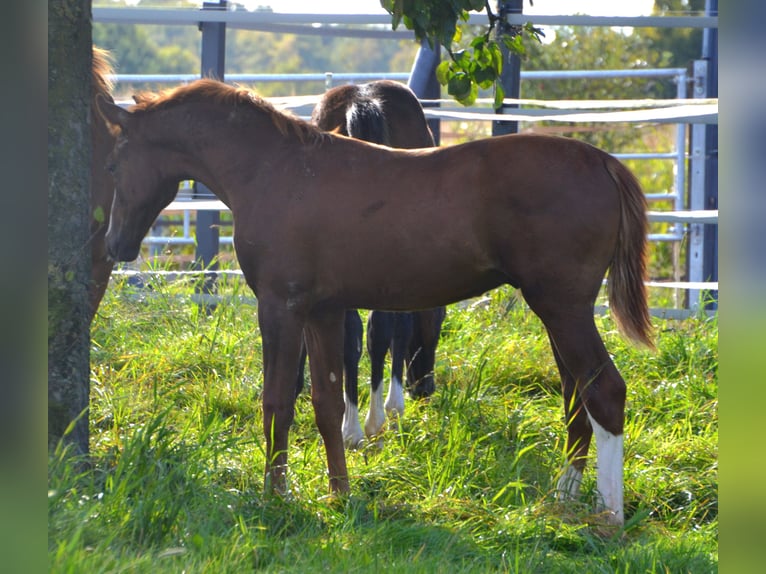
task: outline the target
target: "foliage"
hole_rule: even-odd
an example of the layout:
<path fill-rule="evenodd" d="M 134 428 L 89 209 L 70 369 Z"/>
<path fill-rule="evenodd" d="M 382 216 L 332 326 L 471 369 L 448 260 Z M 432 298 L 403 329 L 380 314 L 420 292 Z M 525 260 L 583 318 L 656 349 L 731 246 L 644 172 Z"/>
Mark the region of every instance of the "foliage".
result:
<path fill-rule="evenodd" d="M 400 425 L 386 429 L 382 442 L 348 454 L 353 494 L 340 500 L 328 497 L 324 454 L 307 394 L 300 395 L 289 448 L 291 495 L 284 499 L 263 497 L 262 379 L 261 344 L 253 307 L 241 299 L 252 296 L 242 282 L 229 279 L 218 287 L 228 302 L 206 312 L 188 301 L 194 285 L 153 280 L 150 290 L 138 291 L 119 280 L 110 288 L 93 327 L 91 382 L 91 468 L 85 472 L 57 451 L 48 456 L 48 555 L 50 572 L 150 571 L 155 572 L 302 572 L 441 571 L 470 572 L 716 572 L 717 562 L 717 394 L 718 386 L 717 319 L 693 318 L 683 322 L 657 321 L 658 349 L 656 355 L 631 347 L 617 333 L 608 317 L 597 317 L 598 326 L 628 385 L 625 471 L 627 528 L 617 532 L 601 525 L 590 509 L 596 475 L 591 464 L 585 476 L 582 502 L 564 507 L 555 502 L 552 491 L 563 456 L 564 425 L 557 373 L 543 326 L 510 289 L 497 289 L 481 300 L 449 308 L 436 363 L 437 392 L 428 403 L 408 402 Z M 365 410 L 370 398 L 363 384 L 360 404 Z M 370 373 L 366 356 L 360 368 L 363 381 Z"/>
<path fill-rule="evenodd" d="M 432 49 L 436 46 L 444 46 L 450 59 L 439 64 L 436 75 L 439 83 L 447 87 L 447 93 L 464 105 L 473 105 L 478 95 L 478 90 L 492 87 L 494 91 L 494 107 L 499 108 L 505 95 L 500 79 L 504 57 L 502 46 L 511 54 L 523 57 L 526 53 L 525 38 L 539 41 L 543 31 L 528 23 L 522 26 L 510 26 L 505 20 L 506 3 L 500 3 L 500 13 L 495 15 L 487 0 L 455 0 L 448 2 L 437 0 L 413 0 L 405 3 L 400 0 L 381 0 L 381 6 L 392 15 L 392 28 L 396 30 L 401 22 L 406 28 L 412 30 L 419 41 L 427 41 Z M 458 22 L 468 22 L 470 12 L 481 12 L 486 8 L 489 24 L 485 30 L 476 34 L 471 41 L 468 49 L 453 50 L 453 46 L 459 43 L 463 34 Z"/>

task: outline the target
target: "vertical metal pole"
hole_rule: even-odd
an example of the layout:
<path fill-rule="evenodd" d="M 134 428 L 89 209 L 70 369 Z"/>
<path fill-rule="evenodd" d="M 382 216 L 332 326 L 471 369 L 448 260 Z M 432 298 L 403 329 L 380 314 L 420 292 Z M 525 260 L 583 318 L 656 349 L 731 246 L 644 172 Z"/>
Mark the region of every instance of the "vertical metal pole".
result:
<path fill-rule="evenodd" d="M 440 99 L 441 87 L 435 75 L 436 68 L 440 60 L 440 46 L 431 49 L 427 41 L 423 41 L 415 58 L 408 82 L 408 86 L 419 99 L 436 100 Z M 428 120 L 428 124 L 433 134 L 436 146 L 440 145 L 440 119 L 434 118 Z M 439 103 L 426 103 L 423 107 L 438 107 Z"/>
<path fill-rule="evenodd" d="M 202 22 L 199 26 L 202 35 L 201 42 L 201 76 L 224 81 L 225 55 L 225 38 L 226 28 L 225 23 L 211 22 Z M 197 241 L 194 266 L 198 269 L 218 269 L 218 264 L 216 260 L 219 250 L 219 236 L 220 212 L 213 210 L 197 211 L 196 234 Z M 193 196 L 209 198 L 213 196 L 212 192 L 202 183 L 194 182 Z M 225 10 L 227 2 L 223 0 L 219 2 L 204 2 L 202 10 Z M 206 278 L 203 288 L 203 292 L 211 292 L 215 274 Z"/>
<path fill-rule="evenodd" d="M 501 83 L 505 93 L 505 97 L 517 99 L 520 97 L 520 80 L 521 62 L 519 57 L 513 54 L 500 41 L 500 46 L 503 57 L 503 68 L 501 74 Z M 507 14 L 522 14 L 523 0 L 497 0 L 497 14 L 499 19 L 496 25 L 496 32 L 498 39 L 503 35 L 508 33 L 510 27 L 507 21 Z M 518 132 L 518 122 L 502 122 L 494 121 L 492 125 L 492 136 L 509 134 Z M 516 104 L 503 104 L 495 113 L 500 114 L 507 113 L 508 109 L 519 108 Z"/>
<path fill-rule="evenodd" d="M 718 125 L 700 125 L 694 124 L 691 129 L 690 192 L 690 209 L 718 209 Z M 692 224 L 690 228 L 690 235 L 688 259 L 690 281 L 718 281 L 718 229 L 716 225 Z M 694 98 L 718 98 L 717 80 L 718 48 L 717 29 L 705 29 L 703 33 L 702 59 L 694 62 Z M 696 309 L 701 304 L 700 297 L 703 293 L 699 290 L 689 290 L 689 308 Z M 706 0 L 706 15 L 718 16 L 718 0 Z M 705 309 L 717 309 L 718 292 L 714 291 L 709 294 L 712 300 L 705 302 Z"/>

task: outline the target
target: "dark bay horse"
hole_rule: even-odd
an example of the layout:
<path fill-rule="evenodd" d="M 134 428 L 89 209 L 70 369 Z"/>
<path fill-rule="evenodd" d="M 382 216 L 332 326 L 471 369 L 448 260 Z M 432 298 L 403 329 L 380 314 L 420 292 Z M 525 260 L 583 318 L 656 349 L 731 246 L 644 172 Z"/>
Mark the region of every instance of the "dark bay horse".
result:
<path fill-rule="evenodd" d="M 94 46 L 92 53 L 92 93 L 90 117 L 92 144 L 91 187 L 91 255 L 92 261 L 91 280 L 89 288 L 90 316 L 92 320 L 105 293 L 113 267 L 113 261 L 108 257 L 105 239 L 114 191 L 114 182 L 112 176 L 105 169 L 106 159 L 114 147 L 115 139 L 101 114 L 97 112 L 96 103 L 97 98 L 102 98 L 109 102 L 114 103 L 111 94 L 112 86 L 108 76 L 112 73 L 109 52 Z"/>
<path fill-rule="evenodd" d="M 265 490 L 285 491 L 288 435 L 294 416 L 296 382 L 304 333 L 310 359 L 312 405 L 326 452 L 331 492 L 348 492 L 349 482 L 343 440 L 343 335 L 346 309 L 412 310 L 434 308 L 479 295 L 504 283 L 520 289 L 528 305 L 545 324 L 562 380 L 569 462 L 557 486 L 562 499 L 577 496 L 592 435 L 596 442 L 597 488 L 610 521 L 623 523 L 623 435 L 626 386 L 606 350 L 594 321 L 594 304 L 607 270 L 610 310 L 621 330 L 629 337 L 651 347 L 651 327 L 645 291 L 646 201 L 637 179 L 617 159 L 594 147 L 571 139 L 537 135 L 509 135 L 445 147 L 413 150 L 393 149 L 330 133 L 278 110 L 257 95 L 211 80 L 200 80 L 124 109 L 100 98 L 97 107 L 116 131 L 117 141 L 108 165 L 117 185 L 106 240 L 111 258 L 125 262 L 137 258 L 142 239 L 161 210 L 172 201 L 180 180 L 203 181 L 232 211 L 234 222 L 234 243 L 244 276 L 257 297 L 264 363 L 263 420 L 267 454 Z"/>
<path fill-rule="evenodd" d="M 377 435 L 382 430 L 387 412 L 391 416 L 402 416 L 404 411 L 403 383 L 406 369 L 407 390 L 413 397 L 428 397 L 434 392 L 434 369 L 436 349 L 446 311 L 444 307 L 413 312 L 398 313 L 371 311 L 367 326 L 367 347 L 371 364 L 371 382 L 370 405 L 363 432 L 359 422 L 358 403 L 358 364 L 362 343 L 362 323 L 356 310 L 347 310 L 346 317 L 344 359 L 345 363 L 345 408 L 343 424 L 344 443 L 348 446 L 355 447 L 365 438 Z M 345 85 L 334 87 L 325 93 L 313 111 L 311 121 L 321 129 L 390 147 L 415 149 L 434 146 L 434 141 L 417 97 L 409 88 L 398 82 L 383 80 L 360 85 Z M 383 397 L 384 361 L 390 348 L 392 363 L 389 391 L 384 404 Z"/>

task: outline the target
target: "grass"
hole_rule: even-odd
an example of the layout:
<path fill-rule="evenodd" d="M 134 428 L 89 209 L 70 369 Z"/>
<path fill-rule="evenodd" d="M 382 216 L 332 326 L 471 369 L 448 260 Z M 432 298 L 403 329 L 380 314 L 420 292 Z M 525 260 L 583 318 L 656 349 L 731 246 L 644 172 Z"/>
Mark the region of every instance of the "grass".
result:
<path fill-rule="evenodd" d="M 625 468 L 626 527 L 619 531 L 605 527 L 592 512 L 596 477 L 591 465 L 584 476 L 582 501 L 564 506 L 555 502 L 552 492 L 564 457 L 563 408 L 556 369 L 541 322 L 507 289 L 496 290 L 480 304 L 449 308 L 437 357 L 437 392 L 427 404 L 408 401 L 403 419 L 384 433 L 382 449 L 377 443 L 347 454 L 353 494 L 345 499 L 328 496 L 324 453 L 307 393 L 299 396 L 289 452 L 289 497 L 263 498 L 264 445 L 260 407 L 262 385 L 260 339 L 253 306 L 239 300 L 252 294 L 233 279 L 220 288 L 232 297 L 209 314 L 188 300 L 192 285 L 156 281 L 150 290 L 137 291 L 120 281 L 110 289 L 93 327 L 91 397 L 91 457 L 86 467 L 60 449 L 48 456 L 48 551 L 50 572 L 436 572 L 716 572 L 718 563 L 717 464 L 718 421 L 717 318 L 698 317 L 681 322 L 657 321 L 657 353 L 635 349 L 619 336 L 608 316 L 596 319 L 628 387 Z M 363 381 L 370 375 L 366 356 L 360 368 Z M 365 411 L 369 394 L 364 384 L 360 400 Z"/>

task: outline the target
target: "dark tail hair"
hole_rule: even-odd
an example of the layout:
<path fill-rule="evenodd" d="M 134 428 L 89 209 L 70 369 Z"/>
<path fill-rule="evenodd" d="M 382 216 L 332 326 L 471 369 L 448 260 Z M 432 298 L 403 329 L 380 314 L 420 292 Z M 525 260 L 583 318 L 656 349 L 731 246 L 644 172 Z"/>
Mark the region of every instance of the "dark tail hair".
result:
<path fill-rule="evenodd" d="M 389 145 L 389 136 L 386 118 L 380 103 L 374 99 L 365 98 L 357 100 L 347 111 L 346 116 L 346 129 L 349 136 L 358 139 L 378 144 Z"/>
<path fill-rule="evenodd" d="M 609 156 L 605 163 L 605 167 L 615 182 L 620 193 L 620 218 L 616 249 L 609 268 L 607 289 L 610 306 L 619 329 L 630 339 L 653 349 L 652 330 L 644 281 L 646 280 L 646 249 L 648 224 L 646 198 L 637 179 L 630 170 L 615 158 Z"/>

